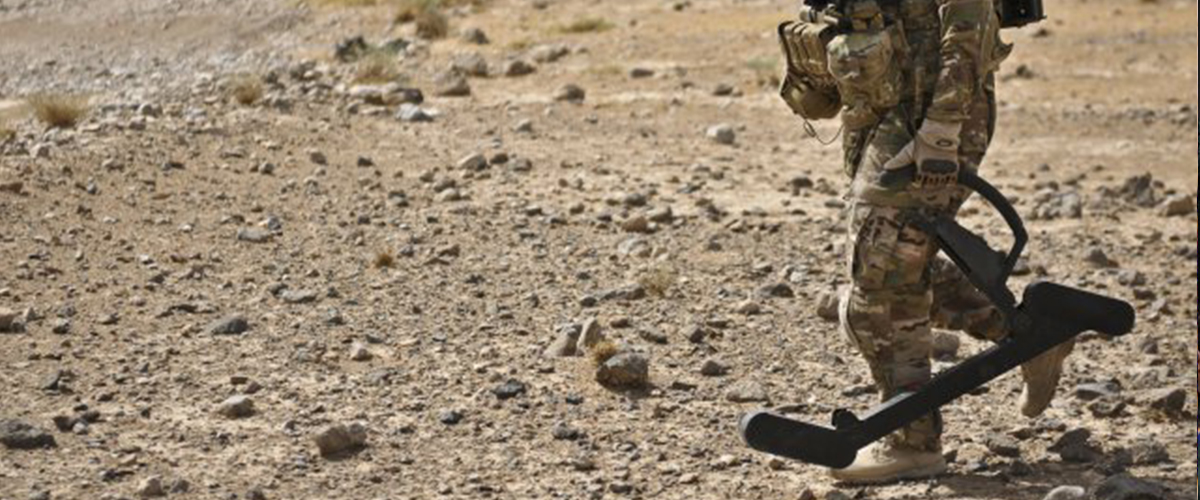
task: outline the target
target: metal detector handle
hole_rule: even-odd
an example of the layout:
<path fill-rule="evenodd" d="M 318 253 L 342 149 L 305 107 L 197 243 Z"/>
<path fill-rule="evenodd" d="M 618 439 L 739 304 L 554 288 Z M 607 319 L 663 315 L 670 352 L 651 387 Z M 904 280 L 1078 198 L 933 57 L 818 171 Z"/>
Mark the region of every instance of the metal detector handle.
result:
<path fill-rule="evenodd" d="M 1004 259 L 1003 277 L 1010 276 L 1027 244 L 1028 240 L 1028 235 L 1022 219 L 1016 210 L 1004 195 L 991 184 L 973 172 L 965 170 L 960 170 L 958 176 L 958 184 L 978 194 L 998 211 L 1013 234 L 1014 241 L 1011 249 Z M 910 165 L 905 167 L 886 171 L 880 178 L 880 183 L 886 187 L 896 187 L 909 184 L 914 180 L 916 173 L 916 165 Z"/>

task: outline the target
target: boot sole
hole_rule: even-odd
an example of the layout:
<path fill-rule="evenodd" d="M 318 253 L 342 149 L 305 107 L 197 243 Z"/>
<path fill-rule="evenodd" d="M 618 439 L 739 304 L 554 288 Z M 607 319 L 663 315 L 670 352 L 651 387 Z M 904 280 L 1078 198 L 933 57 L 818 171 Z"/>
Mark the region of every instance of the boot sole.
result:
<path fill-rule="evenodd" d="M 836 471 L 831 471 L 831 476 L 840 483 L 848 485 L 875 485 L 886 484 L 904 481 L 928 479 L 942 475 L 947 472 L 947 465 L 944 463 L 937 463 L 915 469 L 912 469 L 895 473 L 887 476 L 875 478 L 864 478 L 840 477 Z"/>

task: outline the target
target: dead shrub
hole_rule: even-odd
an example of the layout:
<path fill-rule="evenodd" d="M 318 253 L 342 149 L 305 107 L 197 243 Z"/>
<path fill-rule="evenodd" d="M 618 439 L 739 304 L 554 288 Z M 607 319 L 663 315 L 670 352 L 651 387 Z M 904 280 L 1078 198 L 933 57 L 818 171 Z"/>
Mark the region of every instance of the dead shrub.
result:
<path fill-rule="evenodd" d="M 608 340 L 604 340 L 596 344 L 590 351 L 591 360 L 595 366 L 600 366 L 621 352 L 620 346 L 613 342 Z"/>
<path fill-rule="evenodd" d="M 82 96 L 59 94 L 38 94 L 25 99 L 38 119 L 49 126 L 57 128 L 72 128 L 89 112 L 88 98 Z"/>
<path fill-rule="evenodd" d="M 664 266 L 657 266 L 645 270 L 637 276 L 637 281 L 649 294 L 661 297 L 666 295 L 675 284 L 677 282 L 678 276 L 674 270 Z"/>
<path fill-rule="evenodd" d="M 399 80 L 401 76 L 393 56 L 386 51 L 372 50 L 365 55 L 357 62 L 353 79 L 354 83 L 369 84 L 382 84 Z"/>
<path fill-rule="evenodd" d="M 395 267 L 396 263 L 396 257 L 394 253 L 389 250 L 382 250 L 384 251 L 377 252 L 373 260 L 373 266 L 377 269 L 391 269 Z"/>
<path fill-rule="evenodd" d="M 264 89 L 262 80 L 258 76 L 245 74 L 236 76 L 229 82 L 229 91 L 236 102 L 244 106 L 250 106 L 261 100 L 264 94 Z"/>

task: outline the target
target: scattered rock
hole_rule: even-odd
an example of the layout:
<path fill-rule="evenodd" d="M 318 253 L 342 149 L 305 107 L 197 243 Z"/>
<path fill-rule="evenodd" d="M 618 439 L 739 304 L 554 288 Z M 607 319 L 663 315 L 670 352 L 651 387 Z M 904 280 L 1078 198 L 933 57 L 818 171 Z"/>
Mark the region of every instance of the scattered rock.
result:
<path fill-rule="evenodd" d="M 0 444 L 11 450 L 30 450 L 44 448 L 55 448 L 57 444 L 53 436 L 46 432 L 24 422 L 13 420 L 0 421 Z"/>
<path fill-rule="evenodd" d="M 573 84 L 566 84 L 559 88 L 554 94 L 554 100 L 562 102 L 581 103 L 586 99 L 586 91 L 577 85 Z"/>
<path fill-rule="evenodd" d="M 460 424 L 465 417 L 461 412 L 454 410 L 448 410 L 439 413 L 438 418 L 440 423 L 450 426 Z"/>
<path fill-rule="evenodd" d="M 723 376 L 728 373 L 728 367 L 717 360 L 709 359 L 704 362 L 700 369 L 700 374 L 704 376 L 713 377 Z"/>
<path fill-rule="evenodd" d="M 528 62 L 521 59 L 514 59 L 505 62 L 501 68 L 501 73 L 507 77 L 518 77 L 528 75 L 533 73 L 537 70 L 533 65 Z"/>
<path fill-rule="evenodd" d="M 369 349 L 364 345 L 360 343 L 353 343 L 349 351 L 349 356 L 350 360 L 358 362 L 363 362 L 371 360 L 373 356 Z"/>
<path fill-rule="evenodd" d="M 439 74 L 434 78 L 435 95 L 443 97 L 465 97 L 471 95 L 471 88 L 466 76 L 462 73 L 456 70 L 450 70 Z"/>
<path fill-rule="evenodd" d="M 720 124 L 708 128 L 706 132 L 708 139 L 718 144 L 725 145 L 733 145 L 736 140 L 736 131 L 731 125 L 725 124 Z"/>
<path fill-rule="evenodd" d="M 460 170 L 475 171 L 480 171 L 485 170 L 488 166 L 488 160 L 483 154 L 475 153 L 461 158 L 456 164 L 456 169 Z"/>
<path fill-rule="evenodd" d="M 1114 268 L 1118 267 L 1118 263 L 1110 259 L 1107 255 L 1104 250 L 1098 247 L 1092 247 L 1087 250 L 1085 257 L 1085 261 L 1099 268 Z"/>
<path fill-rule="evenodd" d="M 490 43 L 489 38 L 483 30 L 479 28 L 468 28 L 463 31 L 460 37 L 466 43 L 478 45 L 485 45 Z"/>
<path fill-rule="evenodd" d="M 1167 500 L 1164 488 L 1157 484 L 1135 478 L 1127 474 L 1119 474 L 1108 478 L 1097 485 L 1091 493 L 1093 500 Z"/>
<path fill-rule="evenodd" d="M 511 379 L 506 382 L 492 389 L 491 392 L 501 401 L 512 399 L 517 397 L 526 393 L 527 389 L 526 385 L 518 380 Z"/>
<path fill-rule="evenodd" d="M 138 496 L 142 498 L 154 498 L 166 496 L 166 492 L 163 487 L 161 477 L 157 476 L 150 476 L 143 480 L 139 485 L 137 489 Z"/>
<path fill-rule="evenodd" d="M 1174 217 L 1191 215 L 1196 212 L 1196 202 L 1194 197 L 1190 195 L 1175 195 L 1166 199 L 1161 206 L 1160 210 L 1160 214 L 1166 217 Z"/>
<path fill-rule="evenodd" d="M 583 322 L 576 346 L 576 352 L 581 354 L 588 351 L 604 340 L 604 337 L 600 323 L 597 319 L 593 318 Z"/>
<path fill-rule="evenodd" d="M 237 335 L 247 332 L 250 328 L 250 324 L 243 316 L 237 315 L 231 315 L 218 320 L 208 326 L 207 330 L 210 335 Z"/>
<path fill-rule="evenodd" d="M 0 308 L 0 333 L 19 333 L 23 331 L 23 325 L 20 324 L 18 312 L 11 309 L 4 308 Z"/>
<path fill-rule="evenodd" d="M 596 375 L 596 380 L 603 385 L 616 388 L 638 388 L 647 385 L 649 381 L 649 361 L 647 357 L 639 353 L 627 352 L 618 354 L 610 358 L 599 366 Z"/>
<path fill-rule="evenodd" d="M 485 58 L 481 55 L 477 53 L 471 53 L 457 56 L 452 63 L 451 70 L 472 77 L 486 77 L 489 73 L 489 66 Z"/>
<path fill-rule="evenodd" d="M 582 331 L 581 325 L 577 324 L 560 325 L 556 330 L 555 339 L 547 348 L 544 352 L 545 356 L 554 358 L 561 357 L 567 357 L 576 355 L 576 350 Z"/>
<path fill-rule="evenodd" d="M 243 395 L 236 395 L 227 399 L 217 407 L 217 413 L 227 418 L 234 419 L 246 418 L 254 415 L 255 411 L 253 400 L 247 396 Z"/>
<path fill-rule="evenodd" d="M 819 318 L 829 322 L 840 322 L 840 314 L 839 310 L 841 293 L 827 291 L 820 294 L 817 301 L 817 308 L 816 313 Z"/>
<path fill-rule="evenodd" d="M 349 425 L 334 424 L 327 427 L 315 436 L 314 440 L 322 457 L 329 457 L 358 450 L 366 446 L 367 436 L 367 431 L 365 427 L 357 422 Z"/>
<path fill-rule="evenodd" d="M 773 283 L 771 284 L 765 285 L 758 290 L 758 296 L 764 298 L 795 298 L 795 293 L 790 286 L 785 283 Z"/>
<path fill-rule="evenodd" d="M 958 358 L 958 352 L 961 347 L 961 339 L 957 335 L 942 331 L 938 331 L 934 333 L 932 341 L 932 356 L 939 361 L 952 361 Z"/>
<path fill-rule="evenodd" d="M 769 403 L 769 396 L 765 387 L 757 381 L 745 380 L 737 383 L 730 387 L 726 392 L 725 396 L 728 401 L 736 403 L 749 403 L 754 402 Z"/>
<path fill-rule="evenodd" d="M 1064 461 L 1081 463 L 1094 462 L 1104 457 L 1102 450 L 1090 442 L 1091 431 L 1081 428 L 1063 433 L 1056 442 L 1048 448 L 1048 451 L 1058 454 Z"/>
<path fill-rule="evenodd" d="M 269 230 L 257 228 L 242 228 L 237 231 L 236 236 L 237 240 L 252 243 L 264 243 L 270 241 L 274 234 Z"/>
<path fill-rule="evenodd" d="M 1184 410 L 1187 404 L 1188 392 L 1186 389 L 1175 387 L 1177 388 L 1161 388 L 1148 391 L 1139 398 L 1139 401 L 1150 408 L 1172 418 L 1181 418 L 1185 417 Z"/>
<path fill-rule="evenodd" d="M 417 105 L 410 103 L 403 103 L 398 107 L 395 117 L 398 121 L 410 123 L 420 123 L 431 122 L 435 119 L 434 115 Z"/>

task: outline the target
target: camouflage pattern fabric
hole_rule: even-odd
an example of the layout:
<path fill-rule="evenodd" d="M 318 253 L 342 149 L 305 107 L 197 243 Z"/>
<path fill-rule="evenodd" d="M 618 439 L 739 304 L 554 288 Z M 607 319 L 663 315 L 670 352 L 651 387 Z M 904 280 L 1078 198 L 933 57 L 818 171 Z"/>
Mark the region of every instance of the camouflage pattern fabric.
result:
<path fill-rule="evenodd" d="M 908 51 L 902 56 L 904 80 L 901 102 L 870 127 L 847 131 L 844 144 L 846 171 L 852 176 L 850 225 L 847 261 L 852 284 L 841 302 L 842 327 L 867 361 L 884 400 L 920 386 L 931 378 L 932 327 L 959 330 L 981 339 L 998 340 L 1005 335 L 1001 316 L 950 262 L 937 257 L 934 242 L 911 222 L 914 215 L 955 214 L 970 194 L 961 187 L 925 192 L 879 185 L 885 163 L 911 142 L 926 116 L 963 124 L 960 152 L 961 168 L 977 172 L 993 135 L 995 122 L 994 69 L 1008 48 L 998 41 L 998 26 L 991 0 L 902 0 L 898 6 L 885 6 L 885 15 L 903 22 Z M 928 451 L 940 451 L 941 416 L 933 414 L 892 435 L 893 444 Z"/>

